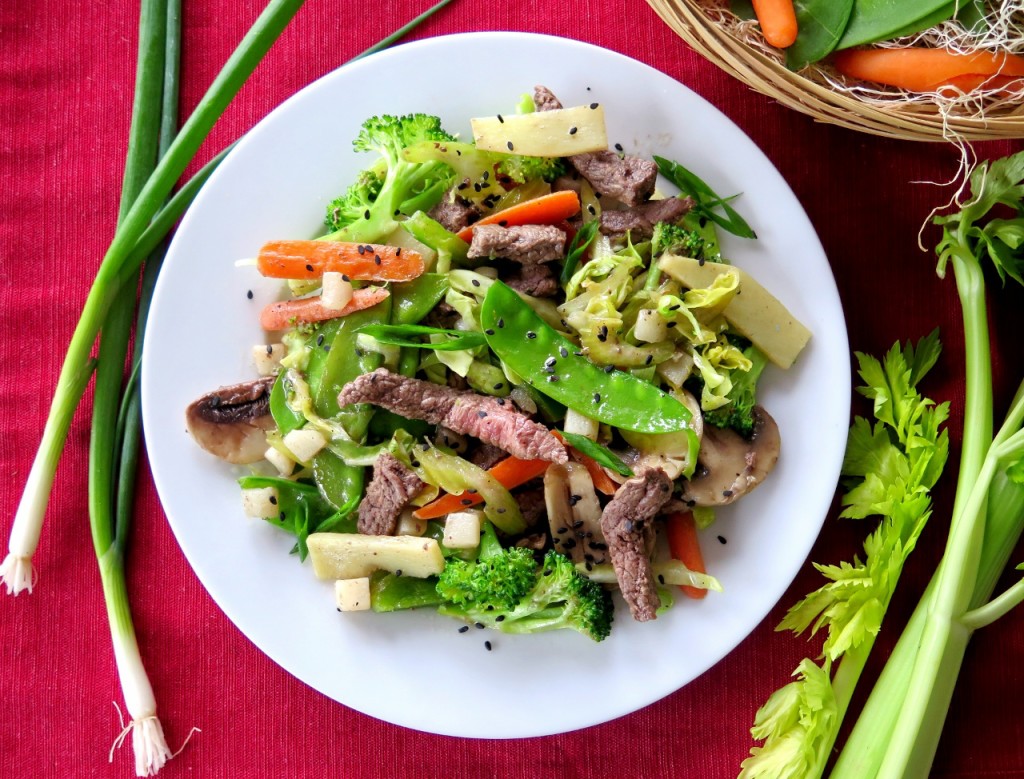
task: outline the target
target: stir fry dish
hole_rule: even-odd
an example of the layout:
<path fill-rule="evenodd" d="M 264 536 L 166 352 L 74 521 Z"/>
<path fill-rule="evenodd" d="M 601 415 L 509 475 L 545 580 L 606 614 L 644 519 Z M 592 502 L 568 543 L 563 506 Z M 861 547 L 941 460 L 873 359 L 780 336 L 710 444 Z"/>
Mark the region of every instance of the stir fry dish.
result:
<path fill-rule="evenodd" d="M 604 106 L 594 102 L 566 109 L 549 89 L 539 86 L 507 114 L 473 119 L 473 141 L 458 140 L 430 115 L 376 116 L 364 122 L 353 147 L 372 161 L 326 209 L 326 234 L 314 240 L 276 240 L 263 245 L 254 263 L 260 275 L 280 281 L 285 295 L 258 315 L 267 340 L 252 348 L 258 379 L 214 390 L 187 408 L 187 427 L 200 447 L 229 462 L 250 467 L 240 481 L 244 511 L 296 537 L 293 551 L 321 578 L 334 581 L 338 610 L 388 612 L 417 607 L 512 634 L 569 628 L 599 642 L 610 634 L 617 589 L 635 621 L 654 620 L 681 593 L 697 599 L 722 586 L 705 568 L 697 539 L 719 509 L 750 493 L 769 476 L 780 454 L 781 431 L 757 398 L 762 372 L 791 367 L 811 335 L 760 282 L 722 257 L 720 230 L 753 240 L 754 232 L 732 204 L 678 161 L 630 155 L 606 136 Z"/>

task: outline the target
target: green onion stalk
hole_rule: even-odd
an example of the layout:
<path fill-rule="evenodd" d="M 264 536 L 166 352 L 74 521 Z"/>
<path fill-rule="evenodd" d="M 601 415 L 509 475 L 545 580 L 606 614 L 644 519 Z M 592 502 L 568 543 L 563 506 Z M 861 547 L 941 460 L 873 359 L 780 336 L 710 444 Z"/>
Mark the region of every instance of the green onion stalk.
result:
<path fill-rule="evenodd" d="M 159 245 L 230 147 L 211 160 L 165 204 L 165 200 L 214 124 L 283 29 L 302 4 L 304 0 L 271 0 L 221 71 L 160 162 L 121 221 L 97 273 L 63 363 L 40 444 L 35 457 L 11 529 L 8 555 L 0 566 L 0 576 L 9 594 L 30 593 L 38 578 L 31 562 L 37 547 L 58 461 L 74 414 L 96 365 L 89 355 L 120 288 L 134 279 L 145 258 Z M 441 0 L 398 30 L 362 52 L 357 58 L 382 50 L 404 36 L 453 0 Z"/>
<path fill-rule="evenodd" d="M 969 640 L 975 630 L 990 623 L 1024 600 L 1024 581 L 991 600 L 991 594 L 1024 525 L 1024 382 L 1019 388 L 1001 428 L 992 438 L 993 403 L 983 261 L 987 254 L 1004 282 L 1007 276 L 1022 284 L 1021 269 L 1024 264 L 1024 152 L 976 168 L 971 177 L 973 197 L 958 213 L 935 219 L 945 230 L 938 247 L 940 276 L 951 262 L 963 310 L 966 368 L 966 394 L 961 465 L 946 550 L 940 565 L 895 648 L 832 772 L 833 779 L 910 779 L 928 776 Z M 981 221 L 997 203 L 1015 209 L 1016 218 Z"/>

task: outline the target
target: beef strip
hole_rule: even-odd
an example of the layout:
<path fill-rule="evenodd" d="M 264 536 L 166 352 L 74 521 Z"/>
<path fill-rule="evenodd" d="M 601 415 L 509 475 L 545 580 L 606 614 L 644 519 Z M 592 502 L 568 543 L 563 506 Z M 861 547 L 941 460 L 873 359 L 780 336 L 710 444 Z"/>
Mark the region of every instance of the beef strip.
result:
<path fill-rule="evenodd" d="M 671 496 L 672 483 L 661 469 L 649 469 L 621 485 L 602 513 L 601 524 L 621 592 L 635 620 L 640 621 L 654 620 L 660 602 L 647 549 L 654 532 L 652 520 Z"/>
<path fill-rule="evenodd" d="M 469 461 L 475 465 L 485 470 L 489 470 L 500 461 L 507 458 L 508 453 L 498 447 L 485 443 L 481 443 L 473 449 L 469 457 Z"/>
<path fill-rule="evenodd" d="M 428 216 L 434 219 L 451 232 L 457 232 L 479 220 L 481 213 L 477 206 L 451 191 L 433 208 L 428 212 Z"/>
<path fill-rule="evenodd" d="M 543 484 L 533 481 L 511 493 L 519 506 L 522 515 L 528 527 L 531 527 L 546 516 L 547 512 Z"/>
<path fill-rule="evenodd" d="M 471 259 L 486 259 L 505 258 L 524 265 L 536 264 L 563 258 L 565 252 L 566 234 L 558 228 L 550 225 L 525 225 L 506 227 L 498 225 L 482 225 L 475 228 L 467 257 Z"/>
<path fill-rule="evenodd" d="M 536 85 L 534 88 L 533 100 L 537 111 L 542 111 L 555 110 L 563 108 L 562 104 L 554 94 L 546 87 L 542 85 Z"/>
<path fill-rule="evenodd" d="M 563 463 L 568 460 L 564 445 L 544 426 L 531 420 L 519 412 L 507 401 L 470 392 L 456 390 L 426 381 L 405 377 L 381 368 L 367 374 L 361 375 L 344 387 L 338 397 L 338 404 L 343 407 L 355 403 L 372 403 L 405 417 L 420 419 L 432 424 L 443 425 L 457 432 L 475 437 L 522 459 L 540 459 Z"/>
<path fill-rule="evenodd" d="M 658 172 L 657 165 L 653 161 L 631 155 L 622 155 L 610 150 L 574 155 L 568 158 L 573 167 L 591 184 L 596 192 L 620 201 L 629 206 L 635 206 L 647 200 L 654 191 Z M 561 109 L 563 105 L 552 92 L 544 86 L 539 85 L 534 88 L 534 103 L 538 111 Z"/>
<path fill-rule="evenodd" d="M 569 158 L 572 165 L 592 186 L 597 193 L 620 201 L 629 206 L 635 206 L 647 200 L 654 192 L 658 171 L 657 164 L 651 160 L 631 155 L 622 155 L 609 150 L 574 155 Z"/>
<path fill-rule="evenodd" d="M 417 475 L 408 468 L 389 452 L 382 452 L 374 463 L 372 479 L 358 508 L 358 529 L 360 533 L 368 535 L 395 535 L 400 514 L 410 499 L 420 492 L 424 485 Z"/>
<path fill-rule="evenodd" d="M 536 297 L 554 297 L 559 289 L 558 279 L 549 265 L 544 264 L 538 265 L 525 265 L 505 276 L 504 280 L 507 285 L 520 292 Z"/>
<path fill-rule="evenodd" d="M 646 202 L 634 207 L 620 210 L 603 210 L 600 219 L 600 231 L 608 236 L 623 236 L 628 231 L 634 242 L 649 239 L 653 234 L 655 224 L 662 222 L 675 223 L 693 208 L 695 202 L 689 197 L 672 197 Z"/>

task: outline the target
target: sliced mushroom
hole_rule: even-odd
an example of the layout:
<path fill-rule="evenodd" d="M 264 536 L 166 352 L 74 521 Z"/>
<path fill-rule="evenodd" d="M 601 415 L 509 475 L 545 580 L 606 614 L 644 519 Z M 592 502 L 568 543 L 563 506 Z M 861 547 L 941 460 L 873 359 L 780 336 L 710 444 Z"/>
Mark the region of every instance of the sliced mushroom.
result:
<path fill-rule="evenodd" d="M 262 458 L 267 447 L 265 431 L 275 426 L 269 408 L 270 394 L 275 378 L 270 376 L 248 382 L 222 387 L 201 397 L 186 409 L 186 422 L 188 431 L 203 449 L 220 458 L 232 463 L 241 464 L 256 462 Z"/>
<path fill-rule="evenodd" d="M 554 464 L 547 469 L 544 478 L 544 492 L 550 531 L 555 549 L 579 563 L 605 562 L 607 548 L 600 522 L 602 511 L 590 476 L 585 466 L 575 462 L 570 462 L 564 465 Z"/>
<path fill-rule="evenodd" d="M 755 424 L 751 439 L 746 439 L 734 431 L 705 426 L 702 439 L 697 470 L 693 478 L 684 484 L 682 499 L 692 506 L 720 506 L 729 504 L 761 483 L 777 462 L 781 442 L 778 428 L 773 418 L 760 406 L 754 409 Z"/>

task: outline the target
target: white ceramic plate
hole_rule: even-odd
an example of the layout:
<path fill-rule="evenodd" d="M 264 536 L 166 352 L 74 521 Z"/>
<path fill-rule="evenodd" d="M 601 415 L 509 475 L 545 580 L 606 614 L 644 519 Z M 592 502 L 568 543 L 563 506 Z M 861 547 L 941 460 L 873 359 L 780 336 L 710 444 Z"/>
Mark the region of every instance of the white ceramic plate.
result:
<path fill-rule="evenodd" d="M 777 602 L 805 559 L 830 505 L 845 443 L 850 391 L 847 338 L 834 279 L 813 228 L 786 183 L 750 140 L 717 110 L 674 80 L 626 57 L 574 41 L 526 34 L 480 32 L 408 44 L 339 69 L 289 99 L 247 135 L 205 186 L 180 227 L 159 281 L 145 344 L 143 395 L 146 438 L 154 478 L 170 523 L 189 561 L 213 598 L 245 635 L 291 674 L 339 702 L 383 720 L 424 731 L 470 737 L 525 737 L 564 732 L 615 718 L 651 703 L 691 681 L 739 644 Z M 606 108 L 610 140 L 637 154 L 663 154 L 692 168 L 722 194 L 743 193 L 735 204 L 757 231 L 759 241 L 725 240 L 726 255 L 756 274 L 815 334 L 796 366 L 787 372 L 769 368 L 762 399 L 781 427 L 784 446 L 778 468 L 754 495 L 723 511 L 704 541 L 707 564 L 726 589 L 699 602 L 679 597 L 673 611 L 653 623 L 635 624 L 620 601 L 612 637 L 598 645 L 571 631 L 521 637 L 474 630 L 458 634 L 459 623 L 430 613 L 337 614 L 331 584 L 315 580 L 309 565 L 288 554 L 293 541 L 275 528 L 242 516 L 236 471 L 197 448 L 184 430 L 183 411 L 191 400 L 218 386 L 254 377 L 249 348 L 263 341 L 256 314 L 280 289 L 234 261 L 255 255 L 264 240 L 318 235 L 324 208 L 370 160 L 349 146 L 364 118 L 375 114 L 419 111 L 440 114 L 447 130 L 469 137 L 469 117 L 512 111 L 517 99 L 536 84 L 546 84 L 568 105 L 600 101 Z M 564 695 L 574 685 L 592 691 L 585 696 Z"/>

